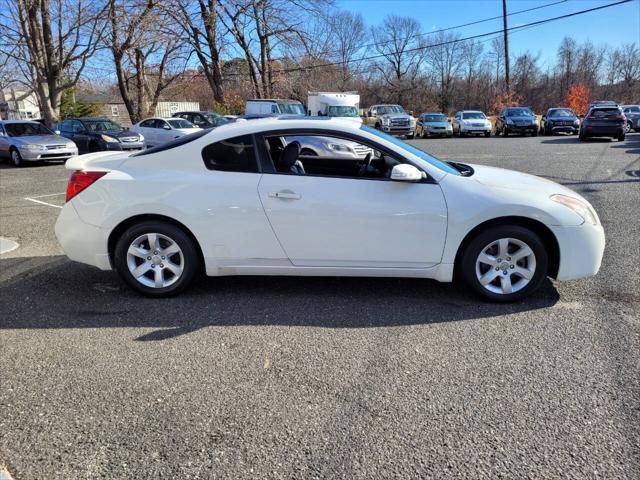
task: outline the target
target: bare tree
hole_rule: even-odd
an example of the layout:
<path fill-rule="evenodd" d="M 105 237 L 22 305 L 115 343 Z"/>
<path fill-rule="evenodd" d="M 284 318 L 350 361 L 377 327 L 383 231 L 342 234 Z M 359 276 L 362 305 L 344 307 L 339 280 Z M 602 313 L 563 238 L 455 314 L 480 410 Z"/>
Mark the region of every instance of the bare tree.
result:
<path fill-rule="evenodd" d="M 372 28 L 372 35 L 375 43 L 374 48 L 383 57 L 375 65 L 390 90 L 389 95 L 394 98 L 396 102 L 402 104 L 406 93 L 413 88 L 425 58 L 425 44 L 421 36 L 421 29 L 419 23 L 411 17 L 401 17 L 394 14 L 386 17 L 381 26 Z"/>
<path fill-rule="evenodd" d="M 168 20 L 168 15 L 162 6 L 162 0 L 139 0 L 134 4 L 120 0 L 108 0 L 109 31 L 106 43 L 112 54 L 119 91 L 132 122 L 135 123 L 154 112 L 162 93 L 184 70 L 187 59 L 183 52 L 181 39 L 172 32 L 161 28 Z"/>
<path fill-rule="evenodd" d="M 357 56 L 362 50 L 362 41 L 365 31 L 364 22 L 361 14 L 347 11 L 340 11 L 333 15 L 329 19 L 329 25 L 330 29 L 327 38 L 331 38 L 331 43 L 333 50 L 331 57 L 335 59 L 339 64 L 340 76 L 340 90 L 345 90 L 347 85 L 357 72 L 362 62 L 357 60 Z"/>
<path fill-rule="evenodd" d="M 0 6 L 0 29 L 4 31 L 3 40 L 7 48 L 3 48 L 5 54 L 19 63 L 23 62 L 22 79 L 24 83 L 30 83 L 30 87 L 37 94 L 38 102 L 46 124 L 51 126 L 59 115 L 60 99 L 63 91 L 77 84 L 87 63 L 97 49 L 102 24 L 103 2 L 92 0 L 3 0 Z"/>
<path fill-rule="evenodd" d="M 472 103 L 472 97 L 474 93 L 474 84 L 477 78 L 478 71 L 482 61 L 483 48 L 482 44 L 473 40 L 464 42 L 461 46 L 461 59 L 462 67 L 464 70 L 464 83 L 465 101 L 464 107 L 469 108 Z"/>
<path fill-rule="evenodd" d="M 173 0 L 175 9 L 171 8 L 172 16 L 180 26 L 180 32 L 193 50 L 199 61 L 204 75 L 214 96 L 214 100 L 219 104 L 224 103 L 223 86 L 223 80 L 221 68 L 221 52 L 224 42 L 224 38 L 221 34 L 220 29 L 219 12 L 220 4 L 219 0 L 198 0 L 197 3 L 190 0 Z"/>
<path fill-rule="evenodd" d="M 462 53 L 462 43 L 458 41 L 459 35 L 441 32 L 434 39 L 432 45 L 428 50 L 428 61 L 440 88 L 439 103 L 441 110 L 448 111 L 453 103 L 453 88 L 461 67 L 463 58 Z"/>

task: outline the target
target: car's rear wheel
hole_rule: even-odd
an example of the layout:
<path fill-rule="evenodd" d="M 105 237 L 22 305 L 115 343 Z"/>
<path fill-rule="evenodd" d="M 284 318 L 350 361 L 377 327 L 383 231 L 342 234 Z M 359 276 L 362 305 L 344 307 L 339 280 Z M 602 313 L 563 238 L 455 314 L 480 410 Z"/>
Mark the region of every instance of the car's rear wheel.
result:
<path fill-rule="evenodd" d="M 617 140 L 620 141 L 624 141 L 625 139 L 625 134 L 623 133 L 617 137 Z"/>
<path fill-rule="evenodd" d="M 10 158 L 11 162 L 14 167 L 20 167 L 24 165 L 20 152 L 15 148 L 12 148 L 10 152 Z"/>
<path fill-rule="evenodd" d="M 115 249 L 114 261 L 116 269 L 126 283 L 138 292 L 149 296 L 160 297 L 174 295 L 182 291 L 190 285 L 201 267 L 198 251 L 192 239 L 180 228 L 172 224 L 158 221 L 148 221 L 132 226 L 122 234 L 117 243 Z"/>
<path fill-rule="evenodd" d="M 547 273 L 548 257 L 544 244 L 536 233 L 524 227 L 514 225 L 490 228 L 476 236 L 465 248 L 458 266 L 460 273 L 466 284 L 483 297 L 496 302 L 511 302 L 519 300 L 529 295 L 539 288 Z"/>

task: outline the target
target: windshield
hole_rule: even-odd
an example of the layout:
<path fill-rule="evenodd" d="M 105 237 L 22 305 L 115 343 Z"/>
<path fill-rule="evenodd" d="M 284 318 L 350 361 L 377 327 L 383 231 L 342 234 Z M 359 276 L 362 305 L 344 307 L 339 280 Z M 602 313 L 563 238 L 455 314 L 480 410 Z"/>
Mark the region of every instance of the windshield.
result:
<path fill-rule="evenodd" d="M 195 127 L 192 123 L 188 121 L 183 119 L 174 118 L 172 119 L 168 119 L 167 121 L 173 129 L 174 128 L 178 129 L 185 128 L 195 128 Z"/>
<path fill-rule="evenodd" d="M 303 105 L 299 103 L 278 103 L 281 113 L 287 114 L 300 115 L 305 115 L 305 111 Z"/>
<path fill-rule="evenodd" d="M 461 115 L 463 119 L 486 119 L 486 116 L 481 112 L 465 112 Z"/>
<path fill-rule="evenodd" d="M 553 117 L 574 117 L 575 115 L 571 109 L 552 109 L 548 111 L 548 116 Z"/>
<path fill-rule="evenodd" d="M 509 108 L 505 110 L 505 116 L 533 116 L 533 113 L 527 108 Z"/>
<path fill-rule="evenodd" d="M 210 113 L 208 114 L 204 114 L 205 117 L 210 124 L 218 126 L 224 124 L 229 123 L 229 120 L 225 118 L 220 115 L 214 113 Z"/>
<path fill-rule="evenodd" d="M 447 118 L 442 114 L 436 114 L 432 115 L 424 115 L 423 117 L 423 121 L 426 122 L 446 122 Z"/>
<path fill-rule="evenodd" d="M 87 129 L 91 132 L 100 132 L 104 131 L 113 132 L 119 132 L 124 130 L 121 126 L 109 120 L 90 121 L 82 120 Z"/>
<path fill-rule="evenodd" d="M 404 114 L 405 112 L 403 108 L 401 106 L 397 105 L 385 105 L 377 107 L 377 115 L 394 114 Z"/>
<path fill-rule="evenodd" d="M 420 150 L 405 142 L 397 138 L 365 125 L 362 125 L 360 128 L 365 131 L 372 134 L 393 144 L 401 149 L 406 151 L 418 157 L 433 166 L 447 173 L 455 175 L 460 175 L 459 171 L 447 163 L 443 162 L 421 150 Z"/>
<path fill-rule="evenodd" d="M 45 135 L 54 135 L 56 134 L 45 126 L 39 123 L 26 123 L 11 123 L 5 124 L 6 133 L 9 137 L 13 137 Z"/>
<path fill-rule="evenodd" d="M 328 116 L 333 117 L 359 117 L 358 112 L 355 106 L 328 106 Z"/>

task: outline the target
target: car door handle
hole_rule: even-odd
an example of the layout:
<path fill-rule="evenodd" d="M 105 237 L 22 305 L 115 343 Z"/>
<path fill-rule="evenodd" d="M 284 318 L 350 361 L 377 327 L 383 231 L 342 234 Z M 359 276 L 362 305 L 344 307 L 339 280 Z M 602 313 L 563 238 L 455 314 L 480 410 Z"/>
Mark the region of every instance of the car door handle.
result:
<path fill-rule="evenodd" d="M 288 199 L 297 200 L 301 199 L 301 195 L 291 192 L 279 191 L 281 192 L 273 192 L 269 193 L 269 197 L 273 198 L 284 199 Z"/>

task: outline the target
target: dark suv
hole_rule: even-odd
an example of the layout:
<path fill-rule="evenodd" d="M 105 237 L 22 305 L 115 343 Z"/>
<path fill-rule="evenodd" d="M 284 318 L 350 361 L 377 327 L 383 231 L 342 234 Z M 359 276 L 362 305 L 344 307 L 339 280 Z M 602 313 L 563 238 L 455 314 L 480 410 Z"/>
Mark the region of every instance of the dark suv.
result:
<path fill-rule="evenodd" d="M 537 136 L 539 127 L 537 119 L 533 112 L 527 107 L 508 107 L 502 111 L 496 120 L 496 136 L 501 134 L 506 137 L 511 133 L 519 133 L 523 135 L 529 133 L 534 136 Z"/>
<path fill-rule="evenodd" d="M 187 112 L 178 112 L 171 115 L 174 117 L 182 118 L 189 121 L 198 127 L 206 129 L 213 128 L 230 122 L 229 120 L 215 112 L 199 111 L 189 111 Z"/>
<path fill-rule="evenodd" d="M 78 148 L 80 153 L 84 153 L 111 150 L 140 150 L 144 148 L 144 139 L 142 135 L 131 131 L 106 118 L 86 117 L 80 118 L 71 118 L 61 121 L 56 128 L 61 135 L 74 141 Z"/>
<path fill-rule="evenodd" d="M 541 134 L 546 135 L 552 135 L 558 132 L 564 132 L 574 134 L 578 133 L 580 124 L 578 117 L 575 114 L 570 108 L 551 108 L 542 116 L 540 130 Z"/>
<path fill-rule="evenodd" d="M 579 136 L 580 141 L 583 141 L 590 137 L 609 137 L 616 138 L 620 141 L 624 141 L 625 137 L 626 123 L 626 118 L 621 107 L 615 104 L 607 103 L 605 104 L 592 104 L 589 109 L 580 127 Z"/>

